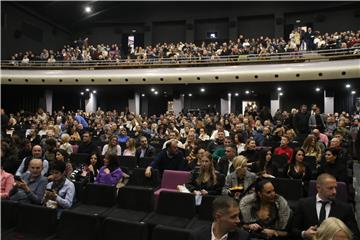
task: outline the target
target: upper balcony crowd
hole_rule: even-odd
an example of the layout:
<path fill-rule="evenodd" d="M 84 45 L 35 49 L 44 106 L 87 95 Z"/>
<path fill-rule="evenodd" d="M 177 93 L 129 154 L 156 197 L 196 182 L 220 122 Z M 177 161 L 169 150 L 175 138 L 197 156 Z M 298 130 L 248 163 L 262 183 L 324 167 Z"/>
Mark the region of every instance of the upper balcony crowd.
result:
<path fill-rule="evenodd" d="M 208 43 L 203 42 L 199 44 L 178 42 L 179 43 L 159 43 L 154 46 L 136 46 L 133 48 L 128 48 L 126 52 L 121 52 L 121 47 L 116 43 L 111 44 L 101 43 L 96 44 L 91 42 L 88 38 L 76 40 L 71 44 L 66 45 L 61 49 L 57 50 L 51 49 L 45 49 L 40 53 L 36 53 L 31 50 L 15 53 L 10 58 L 10 64 L 15 65 L 21 64 L 25 65 L 33 61 L 37 61 L 46 62 L 50 65 L 60 61 L 71 62 L 108 61 L 119 63 L 144 63 L 153 61 L 161 63 L 164 59 L 176 64 L 180 59 L 193 60 L 216 60 L 221 58 L 230 56 L 234 57 L 238 56 L 238 60 L 242 59 L 242 55 L 256 55 L 263 57 L 273 54 L 289 53 L 319 50 L 334 49 L 345 49 L 360 46 L 360 30 L 328 33 L 321 33 L 318 31 L 314 31 L 309 27 L 306 32 L 300 28 L 294 29 L 289 36 L 288 42 L 283 37 L 277 38 L 273 38 L 266 36 L 262 36 L 258 38 L 251 38 L 241 35 L 235 40 L 231 40 L 222 43 L 215 41 Z M 358 53 L 357 49 L 354 53 Z"/>

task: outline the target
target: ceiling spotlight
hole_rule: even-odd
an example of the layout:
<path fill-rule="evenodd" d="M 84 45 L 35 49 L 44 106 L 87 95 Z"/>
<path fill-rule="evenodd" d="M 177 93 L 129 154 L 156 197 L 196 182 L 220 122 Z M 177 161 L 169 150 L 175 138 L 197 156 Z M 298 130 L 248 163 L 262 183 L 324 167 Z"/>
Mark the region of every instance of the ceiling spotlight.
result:
<path fill-rule="evenodd" d="M 300 23 L 301 21 L 302 20 L 298 19 L 297 18 L 296 23 Z"/>
<path fill-rule="evenodd" d="M 84 95 L 84 92 L 80 92 L 81 95 Z"/>
<path fill-rule="evenodd" d="M 88 13 L 92 12 L 92 11 L 91 7 L 87 6 L 85 8 L 85 12 Z"/>
<path fill-rule="evenodd" d="M 278 94 L 281 96 L 283 96 L 283 93 L 281 92 Z"/>
<path fill-rule="evenodd" d="M 141 94 L 142 97 L 146 96 L 144 95 L 146 94 Z"/>
<path fill-rule="evenodd" d="M 316 88 L 315 91 L 318 92 L 320 91 L 320 88 Z"/>
<path fill-rule="evenodd" d="M 151 91 L 154 92 L 156 90 L 153 88 L 151 88 Z"/>
<path fill-rule="evenodd" d="M 87 87 L 86 91 L 89 92 L 89 89 Z"/>
<path fill-rule="evenodd" d="M 190 97 L 193 95 L 190 93 L 187 95 Z"/>
<path fill-rule="evenodd" d="M 205 89 L 203 88 L 200 89 L 201 92 L 205 92 Z"/>
<path fill-rule="evenodd" d="M 278 87 L 277 90 L 280 91 L 283 89 L 280 87 Z"/>
<path fill-rule="evenodd" d="M 93 92 L 95 95 L 97 91 L 95 90 L 93 90 Z"/>
<path fill-rule="evenodd" d="M 251 92 L 247 90 L 246 89 L 245 94 L 249 94 Z"/>
<path fill-rule="evenodd" d="M 157 95 L 158 93 L 158 91 L 155 91 L 154 94 Z"/>
<path fill-rule="evenodd" d="M 239 97 L 239 93 L 235 93 L 236 98 L 238 95 Z"/>
<path fill-rule="evenodd" d="M 350 84 L 346 84 L 345 86 L 346 88 L 350 88 L 352 86 Z"/>
<path fill-rule="evenodd" d="M 165 92 L 164 90 L 164 94 L 167 94 L 166 90 Z"/>
<path fill-rule="evenodd" d="M 136 31 L 136 29 L 133 29 L 132 32 L 135 33 Z"/>
<path fill-rule="evenodd" d="M 352 96 L 353 95 L 356 94 L 356 91 L 351 91 Z"/>
<path fill-rule="evenodd" d="M 233 94 L 229 93 L 228 92 L 228 96 L 231 96 Z"/>

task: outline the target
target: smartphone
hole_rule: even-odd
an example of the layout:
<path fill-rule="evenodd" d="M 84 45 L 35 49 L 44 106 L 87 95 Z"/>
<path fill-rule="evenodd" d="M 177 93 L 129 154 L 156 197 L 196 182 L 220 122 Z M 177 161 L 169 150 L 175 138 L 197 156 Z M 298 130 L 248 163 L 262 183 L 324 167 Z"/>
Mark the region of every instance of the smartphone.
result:
<path fill-rule="evenodd" d="M 19 176 L 15 175 L 14 178 L 16 181 L 22 181 L 22 178 Z"/>

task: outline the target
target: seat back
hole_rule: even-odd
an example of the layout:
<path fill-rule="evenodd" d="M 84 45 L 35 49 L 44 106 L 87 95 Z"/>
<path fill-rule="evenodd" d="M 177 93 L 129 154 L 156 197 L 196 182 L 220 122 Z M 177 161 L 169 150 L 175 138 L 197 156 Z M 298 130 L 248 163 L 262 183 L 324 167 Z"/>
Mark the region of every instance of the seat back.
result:
<path fill-rule="evenodd" d="M 119 208 L 135 210 L 139 211 L 150 212 L 153 210 L 154 202 L 154 196 L 153 191 L 152 189 L 139 187 L 126 186 L 124 187 L 119 189 L 118 194 L 117 200 L 117 204 Z"/>
<path fill-rule="evenodd" d="M 129 171 L 130 172 L 137 167 L 137 161 L 135 157 L 133 156 L 119 156 L 119 166 L 122 167 L 126 167 Z"/>
<path fill-rule="evenodd" d="M 74 153 L 70 155 L 70 161 L 74 169 L 78 167 L 83 164 L 85 164 L 86 160 L 89 158 L 89 154 L 85 153 Z"/>
<path fill-rule="evenodd" d="M 161 188 L 174 189 L 178 188 L 177 187 L 177 185 L 181 185 L 187 183 L 191 178 L 191 174 L 190 172 L 182 171 L 169 170 L 165 170 L 163 174 L 162 180 L 161 183 Z"/>
<path fill-rule="evenodd" d="M 18 215 L 18 205 L 19 205 L 17 201 L 8 200 L 2 199 L 1 202 L 1 220 L 2 218 L 1 225 L 1 231 L 7 230 L 13 228 L 17 225 Z"/>
<path fill-rule="evenodd" d="M 198 209 L 198 216 L 200 220 L 212 221 L 213 219 L 212 210 L 212 206 L 213 200 L 217 197 L 215 196 L 210 195 L 206 195 L 202 197 L 202 199 L 201 204 Z"/>
<path fill-rule="evenodd" d="M 18 232 L 35 236 L 42 237 L 49 236 L 55 234 L 57 225 L 57 209 L 52 209 L 37 205 L 25 203 L 20 203 L 18 209 L 18 223 L 16 228 Z"/>
<path fill-rule="evenodd" d="M 138 240 L 146 240 L 148 235 L 148 228 L 146 224 L 142 222 L 136 222 L 128 221 L 121 219 L 117 219 L 109 217 L 107 218 L 106 218 L 103 225 L 103 229 L 101 239 L 104 240 L 125 239 Z"/>
<path fill-rule="evenodd" d="M 186 193 L 161 191 L 160 193 L 159 200 L 156 211 L 157 213 L 162 214 L 180 217 L 187 218 L 191 219 L 190 218 L 194 217 L 195 213 L 196 213 L 195 208 L 195 199 L 194 195 Z"/>
<path fill-rule="evenodd" d="M 152 239 L 155 240 L 167 239 L 176 240 L 188 240 L 192 239 L 192 235 L 190 230 L 189 229 L 185 229 L 177 228 L 161 225 L 157 225 L 154 229 L 152 235 Z"/>
<path fill-rule="evenodd" d="M 273 154 L 272 157 L 272 164 L 278 168 L 284 168 L 287 163 L 287 155 L 284 154 L 282 155 Z"/>
<path fill-rule="evenodd" d="M 78 181 L 73 182 L 75 187 L 75 192 L 76 202 L 81 201 L 82 201 L 83 196 L 85 189 L 87 182 L 88 184 L 88 180 L 89 179 L 85 178 Z"/>
<path fill-rule="evenodd" d="M 143 168 L 138 168 L 134 169 L 130 178 L 128 185 L 139 186 L 145 187 L 156 188 L 159 186 L 160 180 L 159 171 L 156 169 L 151 169 L 152 172 L 151 177 L 146 177 L 145 174 L 145 169 Z"/>
<path fill-rule="evenodd" d="M 304 159 L 304 163 L 312 170 L 310 171 L 314 171 L 315 170 L 316 172 L 316 157 L 314 156 L 305 156 Z"/>
<path fill-rule="evenodd" d="M 336 199 L 342 201 L 347 202 L 348 200 L 348 194 L 347 187 L 346 183 L 342 182 L 337 182 L 337 188 Z M 317 180 L 311 180 L 309 183 L 309 189 L 308 196 L 314 196 L 317 194 L 316 181 Z"/>
<path fill-rule="evenodd" d="M 153 157 L 142 157 L 144 158 L 139 158 L 138 161 L 138 167 L 141 168 L 145 168 L 149 166 L 154 159 Z"/>
<path fill-rule="evenodd" d="M 83 196 L 83 200 L 82 202 L 86 204 L 107 207 L 111 207 L 115 204 L 116 200 L 116 187 L 114 186 L 102 184 L 101 184 L 90 183 L 86 185 Z"/>
<path fill-rule="evenodd" d="M 303 197 L 303 188 L 302 181 L 299 179 L 276 178 L 274 178 L 270 180 L 273 184 L 276 192 L 277 193 L 285 198 L 285 199 L 290 200 L 297 200 Z"/>
<path fill-rule="evenodd" d="M 100 219 L 97 215 L 93 215 L 84 213 L 77 212 L 69 210 L 64 210 L 61 215 L 57 232 L 57 236 L 59 240 L 96 240 L 98 236 L 97 236 L 99 228 L 100 223 Z"/>

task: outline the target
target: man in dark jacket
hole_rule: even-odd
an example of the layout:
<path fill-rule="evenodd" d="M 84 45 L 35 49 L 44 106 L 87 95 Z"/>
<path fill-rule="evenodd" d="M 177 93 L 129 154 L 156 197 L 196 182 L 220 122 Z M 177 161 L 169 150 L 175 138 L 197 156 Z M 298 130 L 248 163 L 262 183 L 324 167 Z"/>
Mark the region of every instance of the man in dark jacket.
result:
<path fill-rule="evenodd" d="M 153 157 L 155 154 L 155 148 L 147 143 L 149 142 L 145 136 L 141 136 L 143 137 L 140 137 L 140 145 L 136 150 L 135 156 L 138 161 L 140 157 L 141 158 L 148 157 Z"/>
<path fill-rule="evenodd" d="M 213 216 L 214 220 L 213 223 L 198 230 L 194 234 L 194 239 L 197 240 L 223 239 L 232 240 L 245 240 L 249 239 L 249 233 L 239 228 L 240 221 L 239 217 L 240 211 L 238 203 L 232 198 L 228 196 L 221 196 L 216 198 L 213 202 Z"/>
<path fill-rule="evenodd" d="M 90 154 L 95 153 L 99 153 L 99 149 L 95 143 L 93 142 L 92 141 L 92 137 L 90 133 L 90 132 L 87 131 L 83 133 L 82 138 L 82 142 L 79 144 L 78 153 L 86 153 L 90 155 Z"/>
<path fill-rule="evenodd" d="M 309 125 L 310 112 L 307 111 L 307 107 L 306 105 L 302 105 L 299 112 L 295 115 L 293 125 L 297 134 L 301 135 L 305 135 L 309 133 L 309 128 L 308 123 Z"/>

